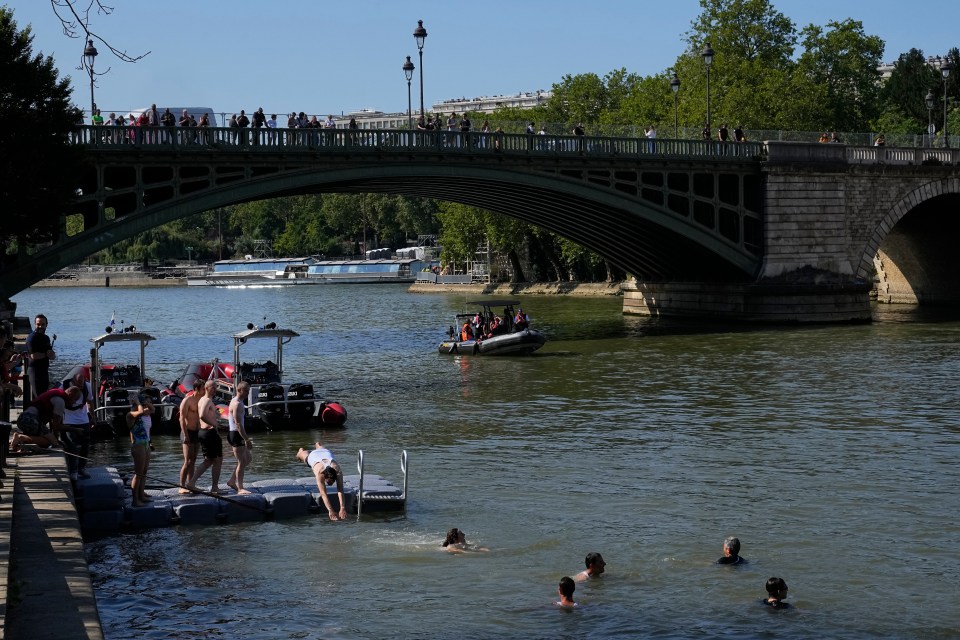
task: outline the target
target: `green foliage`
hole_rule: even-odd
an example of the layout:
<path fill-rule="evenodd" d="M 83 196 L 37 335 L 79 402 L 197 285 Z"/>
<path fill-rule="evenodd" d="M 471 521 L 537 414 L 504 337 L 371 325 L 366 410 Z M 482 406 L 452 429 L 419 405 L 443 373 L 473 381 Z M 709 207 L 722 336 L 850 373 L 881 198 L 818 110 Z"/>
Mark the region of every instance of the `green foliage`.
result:
<path fill-rule="evenodd" d="M 19 31 L 11 9 L 0 5 L 0 123 L 0 176 L 0 200 L 3 204 L 3 225 L 0 234 L 5 248 L 18 237 L 24 237 L 28 243 L 38 243 L 50 240 L 56 233 L 61 213 L 67 210 L 74 197 L 76 187 L 74 181 L 82 169 L 80 150 L 67 144 L 69 132 L 82 116 L 70 103 L 71 89 L 69 79 L 59 79 L 52 57 L 32 54 L 33 36 L 29 27 Z"/>

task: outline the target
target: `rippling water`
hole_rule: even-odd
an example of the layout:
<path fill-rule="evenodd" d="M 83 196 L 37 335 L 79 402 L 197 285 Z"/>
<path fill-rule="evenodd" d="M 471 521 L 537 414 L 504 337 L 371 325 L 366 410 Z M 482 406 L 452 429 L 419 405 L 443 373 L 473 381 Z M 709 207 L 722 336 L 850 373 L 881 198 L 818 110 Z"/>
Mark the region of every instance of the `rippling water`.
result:
<path fill-rule="evenodd" d="M 86 547 L 107 638 L 566 637 L 955 637 L 960 634 L 959 587 L 960 432 L 956 386 L 960 360 L 960 321 L 901 308 L 879 309 L 871 326 L 747 329 L 624 318 L 620 299 L 522 298 L 535 326 L 548 333 L 548 345 L 529 359 L 462 359 L 436 355 L 436 345 L 464 299 L 462 295 L 413 295 L 392 286 L 317 286 L 282 289 L 36 289 L 18 294 L 19 314 L 47 313 L 63 371 L 82 359 L 112 313 L 159 338 L 148 350 L 148 373 L 167 381 L 189 360 L 232 357 L 230 335 L 250 321 L 274 320 L 303 334 L 284 351 L 288 380 L 312 380 L 325 398 L 341 401 L 351 414 L 345 431 L 259 435 L 250 479 L 302 476 L 307 470 L 292 458 L 297 447 L 322 438 L 351 469 L 358 448 L 364 449 L 371 471 L 399 481 L 399 451 L 410 451 L 410 500 L 406 515 L 330 524 L 324 517 L 201 528 L 168 528 L 92 541 Z M 577 589 L 578 611 L 554 610 L 558 578 L 580 571 L 587 551 L 603 552 L 608 574 Z M 159 438 L 150 475 L 174 481 L 181 461 L 178 442 Z M 768 576 L 785 578 L 795 610 L 775 613 L 758 604 Z M 438 551 L 445 530 L 457 525 L 490 553 L 454 555 Z M 748 565 L 714 567 L 724 536 L 739 535 Z M 123 445 L 100 445 L 97 458 L 130 468 Z"/>

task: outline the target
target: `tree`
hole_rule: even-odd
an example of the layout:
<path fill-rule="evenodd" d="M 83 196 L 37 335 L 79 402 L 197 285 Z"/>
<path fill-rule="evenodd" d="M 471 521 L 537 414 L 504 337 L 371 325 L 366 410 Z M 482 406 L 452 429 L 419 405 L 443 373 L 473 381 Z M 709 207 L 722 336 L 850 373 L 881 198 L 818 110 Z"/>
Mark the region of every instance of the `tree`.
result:
<path fill-rule="evenodd" d="M 861 22 L 848 19 L 841 22 L 830 21 L 825 29 L 811 24 L 802 30 L 804 51 L 798 62 L 798 72 L 806 75 L 817 85 L 825 88 L 825 101 L 821 106 L 825 125 L 834 130 L 851 131 L 867 130 L 880 111 L 880 73 L 878 69 L 885 45 L 879 37 L 865 35 Z"/>
<path fill-rule="evenodd" d="M 914 132 L 927 131 L 928 113 L 924 98 L 931 89 L 938 100 L 943 91 L 937 91 L 942 85 L 940 73 L 928 63 L 922 51 L 914 48 L 908 52 L 901 54 L 895 63 L 891 75 L 883 85 L 880 94 L 886 112 L 900 112 L 915 123 Z"/>
<path fill-rule="evenodd" d="M 69 79 L 60 79 L 52 57 L 32 54 L 33 38 L 30 27 L 18 30 L 12 11 L 0 6 L 0 121 L 4 124 L 0 129 L 0 204 L 5 213 L 0 228 L 6 255 L 15 240 L 27 244 L 35 244 L 51 240 L 57 235 L 60 217 L 66 214 L 75 195 L 77 177 L 83 169 L 80 149 L 68 144 L 69 134 L 82 115 L 71 104 L 71 88 Z"/>

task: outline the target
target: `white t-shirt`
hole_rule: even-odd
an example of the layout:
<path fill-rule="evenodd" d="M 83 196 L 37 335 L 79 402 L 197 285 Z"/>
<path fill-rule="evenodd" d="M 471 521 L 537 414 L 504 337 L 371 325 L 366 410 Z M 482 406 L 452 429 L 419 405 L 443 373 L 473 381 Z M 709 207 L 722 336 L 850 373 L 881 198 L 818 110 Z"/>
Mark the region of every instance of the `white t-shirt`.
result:
<path fill-rule="evenodd" d="M 92 395 L 91 385 L 89 381 L 84 381 L 86 395 L 82 397 L 79 408 L 71 409 L 65 406 L 63 423 L 67 425 L 88 425 L 90 420 L 88 414 L 88 403 Z"/>

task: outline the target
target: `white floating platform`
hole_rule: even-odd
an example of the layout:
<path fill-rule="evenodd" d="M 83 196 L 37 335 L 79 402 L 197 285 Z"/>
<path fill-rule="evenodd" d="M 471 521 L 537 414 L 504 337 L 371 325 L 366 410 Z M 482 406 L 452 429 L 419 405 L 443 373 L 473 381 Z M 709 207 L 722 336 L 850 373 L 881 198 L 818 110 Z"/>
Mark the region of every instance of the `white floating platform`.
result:
<path fill-rule="evenodd" d="M 250 494 L 240 495 L 223 485 L 219 497 L 203 493 L 180 495 L 178 487 L 146 490 L 151 502 L 138 508 L 132 505 L 131 493 L 117 469 L 112 467 L 87 468 L 91 478 L 76 481 L 76 499 L 83 530 L 88 533 L 104 534 L 115 533 L 125 528 L 143 529 L 179 525 L 203 525 L 299 517 L 318 513 L 327 515 L 314 477 L 269 479 L 257 481 L 246 486 Z M 363 477 L 363 512 L 378 511 L 404 511 L 406 502 L 403 491 L 381 476 L 370 474 Z M 344 476 L 344 496 L 348 513 L 358 514 L 360 476 Z M 335 485 L 326 489 L 334 510 L 340 507 Z"/>

